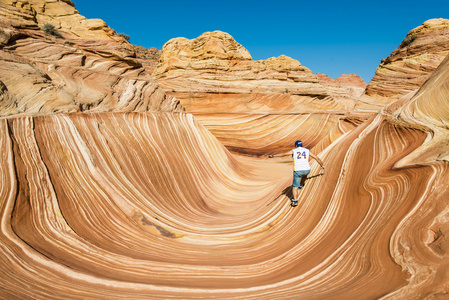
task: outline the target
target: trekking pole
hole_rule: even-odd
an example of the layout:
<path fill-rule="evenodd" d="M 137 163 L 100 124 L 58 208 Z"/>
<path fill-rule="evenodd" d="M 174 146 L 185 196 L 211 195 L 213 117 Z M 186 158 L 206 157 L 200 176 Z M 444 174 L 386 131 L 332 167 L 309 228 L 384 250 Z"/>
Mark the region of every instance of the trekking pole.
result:
<path fill-rule="evenodd" d="M 307 177 L 307 180 L 317 177 L 324 175 L 324 173 L 319 173 L 319 174 Z"/>

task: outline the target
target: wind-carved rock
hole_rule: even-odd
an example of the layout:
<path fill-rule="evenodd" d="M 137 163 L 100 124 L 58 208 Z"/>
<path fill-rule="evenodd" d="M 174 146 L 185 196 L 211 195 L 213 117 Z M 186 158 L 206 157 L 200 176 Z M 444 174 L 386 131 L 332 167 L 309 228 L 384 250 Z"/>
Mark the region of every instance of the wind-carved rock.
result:
<path fill-rule="evenodd" d="M 74 38 L 105 40 L 112 40 L 124 42 L 124 38 L 116 34 L 114 30 L 108 27 L 106 23 L 100 19 L 88 19 L 83 16 L 76 10 L 74 2 L 70 0 L 28 0 L 24 1 L 10 0 L 1 0 L 0 2 L 10 7 L 15 7 L 23 12 L 26 11 L 31 15 L 39 27 L 42 27 L 46 24 L 51 24 L 64 37 L 68 35 Z"/>
<path fill-rule="evenodd" d="M 351 96 L 351 98 L 357 99 L 365 90 L 367 85 L 362 78 L 358 75 L 353 73 L 347 74 L 343 74 L 339 77 L 334 79 L 326 75 L 321 73 L 317 73 L 316 75 L 320 83 L 326 86 L 338 87 L 346 90 L 346 94 Z"/>
<path fill-rule="evenodd" d="M 309 147 L 315 146 L 321 138 L 329 134 L 332 128 L 341 122 L 351 124 L 340 128 L 353 128 L 353 122 L 344 121 L 346 112 L 352 108 L 363 89 L 353 84 L 342 85 L 322 83 L 313 72 L 298 61 L 284 55 L 259 61 L 253 61 L 249 52 L 230 35 L 220 31 L 204 33 L 196 39 L 176 38 L 169 41 L 164 45 L 158 65 L 153 74 L 159 84 L 171 95 L 177 98 L 188 112 L 192 113 L 223 143 L 231 150 L 242 153 L 265 155 L 284 153 L 291 147 L 291 142 L 300 136 L 310 138 Z M 309 127 L 316 122 L 327 122 L 324 130 L 314 130 Z M 262 125 L 255 129 L 255 123 L 263 119 Z M 270 139 L 274 137 L 278 139 L 275 143 Z M 334 116 L 328 116 L 331 111 Z"/>
<path fill-rule="evenodd" d="M 448 107 L 449 101 L 449 57 L 448 55 L 409 102 L 407 102 L 394 113 L 396 119 L 400 122 L 405 122 L 421 129 L 429 132 L 429 138 L 425 143 L 404 161 L 408 163 L 427 163 L 433 161 L 449 161 L 449 145 L 448 143 L 449 129 L 447 125 L 449 122 L 449 111 Z"/>
<path fill-rule="evenodd" d="M 133 47 L 111 29 L 103 26 L 89 27 L 85 18 L 79 15 L 70 1 L 37 1 L 11 2 L 10 5 L 0 4 L 0 80 L 3 86 L 3 100 L 0 104 L 0 115 L 9 115 L 21 113 L 34 114 L 45 114 L 57 112 L 70 112 L 89 111 L 93 112 L 110 111 L 176 111 L 183 110 L 176 99 L 165 94 L 135 58 Z M 58 30 L 56 35 L 43 27 L 47 22 L 58 23 L 51 30 Z M 77 26 L 85 29 L 80 31 Z"/>
<path fill-rule="evenodd" d="M 363 111 L 374 111 L 379 110 L 385 106 L 401 98 L 404 100 L 410 99 L 413 95 L 424 83 L 449 53 L 449 20 L 445 19 L 432 19 L 425 22 L 420 26 L 410 31 L 398 47 L 389 57 L 385 58 L 377 69 L 373 78 L 368 85 L 365 92 L 357 103 L 356 110 Z"/>
<path fill-rule="evenodd" d="M 186 107 L 188 111 L 196 112 L 200 108 L 202 99 L 207 93 L 213 103 L 214 94 L 241 94 L 266 95 L 270 94 L 287 95 L 287 97 L 283 97 L 284 106 L 280 105 L 274 109 L 278 111 L 288 111 L 291 107 L 284 105 L 288 102 L 293 103 L 304 102 L 304 96 L 309 101 L 325 99 L 334 103 L 334 108 L 345 109 L 346 104 L 331 97 L 347 95 L 336 87 L 324 87 L 310 69 L 301 65 L 298 61 L 283 55 L 260 61 L 253 61 L 249 52 L 228 34 L 218 31 L 205 33 L 196 39 L 176 38 L 171 40 L 164 45 L 158 66 L 153 75 L 168 93 L 176 95 Z M 196 103 L 195 97 L 198 99 L 198 107 L 190 107 Z M 227 112 L 224 107 L 220 112 Z M 242 95 L 245 99 L 248 95 Z M 328 107 L 323 105 L 324 110 Z M 221 109 L 217 107 L 217 111 Z"/>

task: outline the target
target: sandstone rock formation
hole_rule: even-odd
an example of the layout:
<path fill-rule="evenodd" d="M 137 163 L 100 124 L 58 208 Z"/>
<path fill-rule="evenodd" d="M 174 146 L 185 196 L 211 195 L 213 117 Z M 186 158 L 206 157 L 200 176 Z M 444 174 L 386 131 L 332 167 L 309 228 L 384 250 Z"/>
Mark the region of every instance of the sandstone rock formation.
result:
<path fill-rule="evenodd" d="M 161 54 L 161 50 L 159 50 L 153 47 L 149 49 L 145 48 L 141 46 L 133 45 L 136 56 L 136 60 L 140 63 L 142 64 L 148 74 L 152 74 L 156 68 Z"/>
<path fill-rule="evenodd" d="M 176 38 L 169 41 L 163 47 L 159 64 L 153 74 L 159 84 L 171 95 L 178 99 L 186 110 L 191 113 L 226 146 L 233 151 L 240 153 L 261 155 L 270 155 L 291 149 L 291 140 L 301 136 L 315 136 L 307 146 L 312 147 L 321 139 L 328 135 L 331 130 L 340 123 L 345 123 L 346 114 L 354 105 L 357 98 L 363 91 L 361 79 L 348 81 L 342 85 L 323 83 L 307 68 L 298 61 L 283 55 L 260 61 L 253 61 L 248 51 L 227 33 L 216 31 L 204 33 L 196 39 Z M 308 127 L 321 122 L 327 125 L 315 130 Z M 279 139 L 275 144 L 270 138 L 274 133 Z"/>
<path fill-rule="evenodd" d="M 368 85 L 364 94 L 357 103 L 356 109 L 362 111 L 377 111 L 386 105 L 405 96 L 408 100 L 418 90 L 449 53 L 449 20 L 445 19 L 432 19 L 425 22 L 420 26 L 410 31 L 396 50 L 394 50 L 390 56 L 384 59 L 376 71 L 375 75 Z"/>
<path fill-rule="evenodd" d="M 325 87 L 320 84 L 316 76 L 307 68 L 301 65 L 300 62 L 284 55 L 261 61 L 253 61 L 248 51 L 228 34 L 219 31 L 205 33 L 195 39 L 191 40 L 184 38 L 176 38 L 169 41 L 164 45 L 158 66 L 153 74 L 160 84 L 171 94 L 176 95 L 182 103 L 188 105 L 196 100 L 196 96 L 192 93 L 198 93 L 199 99 L 205 95 L 212 96 L 216 94 L 285 94 L 292 98 L 293 102 L 302 102 L 296 98 L 307 96 L 307 101 L 314 100 L 323 100 L 336 102 L 335 106 L 345 109 L 349 107 L 345 102 L 331 96 L 338 96 L 349 98 L 344 91 L 334 88 Z M 229 111 L 225 108 L 221 112 Z M 185 107 L 190 111 L 189 107 Z"/>
<path fill-rule="evenodd" d="M 216 112 L 188 114 L 163 92 L 129 51 L 125 41 L 97 39 L 51 37 L 42 32 L 29 5 L 4 5 L 0 4 L 0 71 L 0 156 L 0 299 L 393 299 L 443 299 L 449 292 L 449 253 L 448 154 L 447 137 L 449 77 L 449 58 L 445 59 L 411 100 L 392 103 L 379 113 L 361 114 L 345 112 L 337 100 L 301 95 L 303 102 L 293 102 L 290 93 L 245 93 L 240 81 L 235 82 L 237 93 L 216 93 L 214 101 L 227 108 L 227 115 L 219 119 Z M 301 192 L 299 207 L 290 208 L 291 163 L 281 156 L 299 133 L 326 164 L 326 175 L 309 179 Z M 250 154 L 275 153 L 275 159 L 235 156 L 219 140 L 227 141 L 229 147 Z M 311 76 L 314 85 L 326 92 L 326 87 Z M 317 174 L 319 166 L 312 162 L 312 174 Z M 180 89 L 188 81 L 186 77 L 178 81 Z M 174 85 L 176 74 L 164 83 Z"/>
<path fill-rule="evenodd" d="M 430 180 L 426 194 L 420 199 L 418 206 L 421 217 L 414 219 L 407 219 L 402 222 L 402 227 L 397 231 L 396 236 L 402 236 L 401 241 L 397 240 L 392 246 L 393 253 L 405 268 L 412 276 L 407 287 L 395 292 L 392 296 L 399 299 L 418 297 L 422 298 L 426 295 L 433 295 L 430 297 L 446 297 L 449 291 L 447 284 L 449 279 L 446 272 L 449 261 L 449 205 L 446 200 L 449 192 L 448 184 L 442 184 L 441 180 L 448 181 L 447 172 L 449 156 L 448 139 L 449 134 L 447 123 L 449 117 L 448 104 L 449 80 L 449 57 L 448 55 L 413 98 L 395 112 L 395 121 L 399 124 L 415 127 L 427 132 L 427 138 L 422 144 L 408 155 L 396 163 L 396 167 L 403 168 L 411 166 L 419 169 L 426 168 L 432 170 L 431 176 L 421 176 Z M 414 245 L 414 249 L 409 257 L 404 257 L 403 252 L 410 245 Z"/>
<path fill-rule="evenodd" d="M 301 197 L 302 206 L 293 210 L 288 206 L 289 164 L 265 165 L 270 174 L 252 164 L 238 162 L 188 114 L 101 113 L 8 118 L 1 120 L 1 152 L 4 156 L 0 168 L 2 176 L 1 205 L 2 296 L 7 297 L 69 297 L 73 299 L 90 298 L 193 298 L 198 297 L 263 299 L 300 297 L 313 299 L 335 297 L 342 299 L 362 297 L 373 299 L 388 295 L 400 299 L 405 295 L 439 294 L 445 292 L 444 283 L 447 278 L 438 274 L 444 266 L 444 248 L 436 246 L 438 224 L 433 221 L 443 210 L 434 207 L 434 201 L 442 203 L 441 189 L 448 174 L 444 163 L 432 163 L 433 167 L 394 168 L 395 163 L 422 144 L 426 135 L 419 130 L 398 126 L 380 116 L 358 127 L 320 154 L 328 167 L 326 176 L 309 182 Z M 429 238 L 415 238 L 417 220 L 420 228 Z M 422 278 L 430 265 L 434 275 Z M 427 253 L 421 256 L 415 249 Z"/>
<path fill-rule="evenodd" d="M 317 78 L 321 84 L 329 86 L 338 87 L 346 90 L 346 94 L 351 96 L 352 98 L 357 99 L 362 95 L 365 90 L 367 85 L 364 81 L 359 75 L 351 73 L 352 74 L 342 74 L 339 78 L 334 79 L 326 75 L 321 73 L 316 73 Z"/>
<path fill-rule="evenodd" d="M 56 112 L 101 111 L 169 111 L 182 109 L 177 101 L 163 92 L 151 79 L 139 62 L 135 60 L 132 46 L 122 38 L 113 35 L 108 31 L 101 30 L 96 39 L 84 39 L 88 37 L 97 37 L 94 33 L 86 34 L 81 30 L 80 34 L 70 31 L 78 28 L 74 26 L 67 32 L 71 19 L 84 20 L 80 15 L 74 12 L 74 8 L 65 2 L 55 1 L 34 1 L 22 3 L 18 2 L 11 3 L 22 8 L 0 4 L 0 70 L 1 94 L 0 111 L 3 116 L 20 113 L 37 114 L 44 114 Z M 48 21 L 49 16 L 65 25 L 60 28 L 62 37 L 54 36 L 43 31 L 39 25 Z M 51 8 L 58 4 L 62 5 L 54 13 Z M 37 11 L 47 14 L 43 17 Z"/>
<path fill-rule="evenodd" d="M 339 77 L 334 79 L 331 77 L 321 73 L 317 73 L 316 75 L 320 83 L 327 85 L 334 86 L 344 86 L 357 87 L 363 89 L 365 89 L 367 85 L 359 75 L 353 73 L 347 74 L 343 74 Z"/>
<path fill-rule="evenodd" d="M 27 19 L 31 21 L 30 25 L 38 24 L 40 28 L 46 24 L 52 24 L 64 37 L 69 36 L 73 38 L 105 40 L 114 40 L 124 42 L 124 38 L 117 35 L 113 29 L 109 28 L 103 20 L 99 19 L 88 19 L 81 15 L 75 8 L 75 4 L 70 0 L 26 0 L 22 1 L 12 0 L 1 0 L 0 3 L 4 4 L 8 7 L 14 7 L 20 10 L 20 13 L 24 13 L 28 14 Z M 9 12 L 5 12 L 8 19 L 13 22 L 18 20 L 21 24 L 23 21 L 21 17 L 17 18 Z M 131 48 L 128 44 L 130 50 Z"/>
<path fill-rule="evenodd" d="M 448 106 L 449 84 L 449 56 L 447 56 L 437 69 L 434 71 L 429 79 L 411 100 L 395 112 L 397 119 L 406 123 L 412 124 L 429 132 L 429 137 L 424 145 L 414 152 L 413 161 L 423 163 L 427 163 L 433 161 L 449 161 L 448 134 L 448 125 L 449 110 Z"/>

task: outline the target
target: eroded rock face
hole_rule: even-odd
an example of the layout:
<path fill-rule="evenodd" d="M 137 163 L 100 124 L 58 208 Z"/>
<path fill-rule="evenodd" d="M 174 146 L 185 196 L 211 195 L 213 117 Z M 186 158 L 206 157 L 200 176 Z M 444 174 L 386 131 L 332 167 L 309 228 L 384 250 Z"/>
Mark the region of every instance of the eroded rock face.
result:
<path fill-rule="evenodd" d="M 145 69 L 148 74 L 152 74 L 156 68 L 158 64 L 159 59 L 161 55 L 161 50 L 159 50 L 153 47 L 148 49 L 141 46 L 133 45 L 135 54 L 136 54 L 136 60 L 140 62 Z"/>
<path fill-rule="evenodd" d="M 345 90 L 347 95 L 353 99 L 358 99 L 362 95 L 365 90 L 367 85 L 364 81 L 359 75 L 351 73 L 349 74 L 343 74 L 339 77 L 334 79 L 326 75 L 321 73 L 317 73 L 316 75 L 320 83 L 326 86 L 338 87 L 341 89 Z"/>
<path fill-rule="evenodd" d="M 185 70 L 198 70 L 209 69 L 224 70 L 229 69 L 229 60 L 236 62 L 240 62 L 245 61 L 250 62 L 252 59 L 249 53 L 243 46 L 238 43 L 228 34 L 218 31 L 213 32 L 208 32 L 193 40 L 182 38 L 176 38 L 169 41 L 164 45 L 160 59 L 160 64 L 154 73 L 154 77 L 169 77 L 178 75 Z"/>
<path fill-rule="evenodd" d="M 248 51 L 238 43 L 227 33 L 217 31 L 205 33 L 196 39 L 177 38 L 171 40 L 164 45 L 159 64 L 153 75 L 168 92 L 177 96 L 182 101 L 187 97 L 186 93 L 209 93 L 213 102 L 213 94 L 281 94 L 306 96 L 316 100 L 346 95 L 343 91 L 322 86 L 311 70 L 301 65 L 300 62 L 284 55 L 261 61 L 253 61 Z"/>
<path fill-rule="evenodd" d="M 333 78 L 321 73 L 317 73 L 316 75 L 319 81 L 323 84 L 329 85 L 332 86 L 351 86 L 360 88 L 365 89 L 367 84 L 364 81 L 359 75 L 351 73 L 349 74 L 343 74 L 339 77 L 334 79 Z"/>
<path fill-rule="evenodd" d="M 300 196 L 301 205 L 293 210 L 290 206 L 291 164 L 236 159 L 189 114 L 159 113 L 100 113 L 4 118 L 0 120 L 0 148 L 3 158 L 0 162 L 0 207 L 2 227 L 0 235 L 2 297 L 23 298 L 66 297 L 69 286 L 72 298 L 166 298 L 183 299 L 196 297 L 266 299 L 290 297 L 347 299 L 365 297 L 371 299 L 387 296 L 394 299 L 447 293 L 447 243 L 444 239 L 447 230 L 448 162 L 431 161 L 427 164 L 394 166 L 425 142 L 426 135 L 423 131 L 400 125 L 381 114 L 352 129 L 318 153 L 327 167 L 325 175 L 308 181 Z M 312 175 L 319 172 L 318 164 L 312 164 Z"/>
<path fill-rule="evenodd" d="M 426 143 L 409 158 L 423 163 L 436 160 L 449 160 L 448 133 L 447 123 L 449 122 L 449 55 L 432 74 L 429 79 L 410 101 L 398 109 L 395 113 L 396 118 L 400 121 L 410 123 L 424 130 L 432 133 Z"/>
<path fill-rule="evenodd" d="M 97 39 L 83 39 L 81 34 L 63 33 L 61 37 L 46 33 L 41 29 L 36 13 L 39 8 L 37 0 L 31 4 L 22 4 L 23 8 L 0 4 L 0 76 L 2 100 L 0 104 L 0 115 L 9 115 L 21 113 L 34 114 L 45 114 L 57 112 L 102 111 L 169 111 L 183 110 L 177 100 L 165 95 L 164 91 L 153 81 L 136 59 L 131 46 L 121 38 L 116 39 L 106 38 L 104 30 Z M 64 2 L 58 13 L 61 20 L 71 20 L 62 11 L 68 5 L 69 9 L 68 14 L 72 13 L 74 8 Z M 49 8 L 40 8 L 50 15 Z M 17 1 L 13 5 L 20 6 Z"/>
<path fill-rule="evenodd" d="M 331 83 L 321 80 L 298 61 L 283 55 L 260 61 L 253 61 L 247 50 L 239 44 L 227 33 L 216 31 L 206 33 L 195 39 L 177 38 L 171 40 L 164 45 L 158 66 L 153 74 L 161 86 L 165 88 L 167 93 L 177 98 L 188 112 L 192 113 L 231 150 L 241 153 L 263 155 L 279 154 L 291 148 L 292 142 L 300 137 L 304 138 L 313 132 L 308 126 L 317 122 L 325 122 L 321 130 L 315 131 L 316 135 L 307 146 L 315 146 L 317 140 L 328 135 L 332 128 L 345 119 L 345 113 L 353 108 L 355 101 L 363 91 L 363 80 L 355 76 L 350 80 L 342 80 Z M 282 145 L 269 139 L 269 132 L 275 132 Z M 257 131 L 251 129 L 255 125 L 254 120 L 264 120 Z M 248 134 L 253 136 L 248 140 Z"/>
<path fill-rule="evenodd" d="M 118 36 L 113 29 L 109 28 L 103 20 L 99 19 L 88 19 L 81 15 L 75 8 L 75 4 L 70 0 L 28 0 L 24 1 L 10 0 L 1 0 L 0 3 L 19 9 L 21 11 L 25 11 L 33 16 L 33 21 L 37 23 L 40 28 L 47 24 L 52 24 L 61 35 L 65 37 L 86 39 L 109 40 L 114 40 L 124 42 L 123 37 Z M 8 19 L 14 19 L 7 14 Z"/>
<path fill-rule="evenodd" d="M 449 20 L 445 19 L 432 19 L 425 22 L 420 26 L 410 31 L 397 49 L 393 51 L 391 55 L 383 60 L 381 64 L 376 71 L 375 75 L 368 85 L 364 94 L 357 103 L 356 110 L 368 110 L 375 111 L 403 97 L 410 99 L 413 95 L 423 84 L 449 53 Z"/>

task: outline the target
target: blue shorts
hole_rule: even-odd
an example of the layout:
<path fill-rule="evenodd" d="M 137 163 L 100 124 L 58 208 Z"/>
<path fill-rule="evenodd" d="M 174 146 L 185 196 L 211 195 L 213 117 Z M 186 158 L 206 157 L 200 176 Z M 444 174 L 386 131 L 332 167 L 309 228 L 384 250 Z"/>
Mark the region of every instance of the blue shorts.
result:
<path fill-rule="evenodd" d="M 301 184 L 301 180 L 302 176 L 307 176 L 310 172 L 310 170 L 306 170 L 304 171 L 294 171 L 293 176 L 293 185 L 292 183 L 293 188 L 302 188 Z"/>

